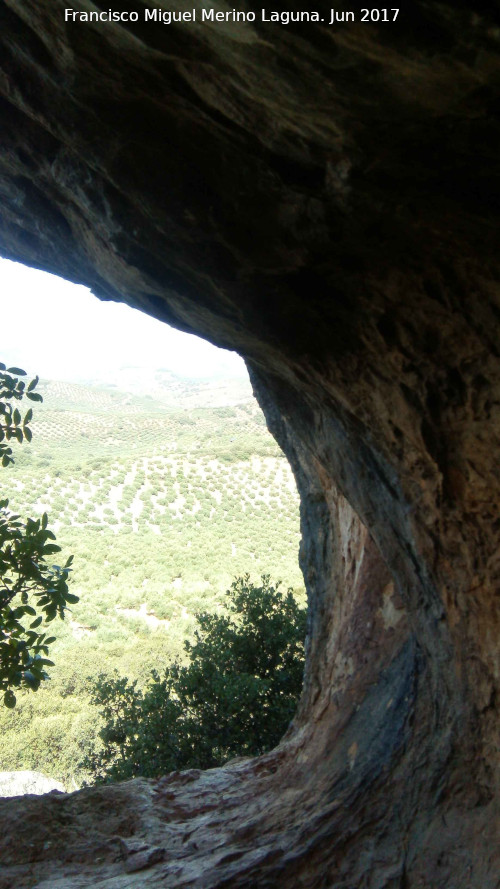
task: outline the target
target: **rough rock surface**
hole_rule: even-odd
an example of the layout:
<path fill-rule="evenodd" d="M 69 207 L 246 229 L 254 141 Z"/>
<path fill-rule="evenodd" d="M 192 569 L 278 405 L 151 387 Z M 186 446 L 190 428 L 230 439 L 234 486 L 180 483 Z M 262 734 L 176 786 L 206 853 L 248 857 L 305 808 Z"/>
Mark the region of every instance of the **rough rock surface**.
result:
<path fill-rule="evenodd" d="M 0 772 L 0 797 L 10 797 L 28 794 L 40 795 L 56 790 L 61 792 L 65 792 L 65 788 L 61 783 L 38 772 L 26 770 L 22 771 Z"/>
<path fill-rule="evenodd" d="M 499 575 L 500 300 L 498 283 L 499 81 L 497 3 L 420 0 L 405 4 L 395 25 L 182 25 L 64 24 L 63 0 L 0 0 L 0 253 L 88 284 L 103 298 L 119 298 L 169 322 L 239 351 L 246 359 L 270 427 L 293 464 L 302 497 L 302 564 L 310 598 L 310 635 L 304 693 L 295 722 L 278 750 L 264 758 L 201 774 L 190 773 L 72 794 L 0 802 L 2 887 L 259 887 L 344 889 L 497 889 L 499 869 L 498 681 Z M 74 0 L 74 9 L 108 8 L 108 4 Z M 142 3 L 123 0 L 119 8 L 143 10 Z"/>

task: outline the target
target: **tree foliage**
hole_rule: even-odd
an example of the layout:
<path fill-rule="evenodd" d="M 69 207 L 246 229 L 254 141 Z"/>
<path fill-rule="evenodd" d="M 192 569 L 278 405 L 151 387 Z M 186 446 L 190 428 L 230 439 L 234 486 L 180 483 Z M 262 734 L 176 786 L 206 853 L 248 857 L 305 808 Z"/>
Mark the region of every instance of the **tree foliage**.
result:
<path fill-rule="evenodd" d="M 55 536 L 49 528 L 47 515 L 25 521 L 9 510 L 9 499 L 0 499 L 0 688 L 5 706 L 12 708 L 17 703 L 13 689 L 21 687 L 37 690 L 43 680 L 47 679 L 46 667 L 53 664 L 48 658 L 50 644 L 56 640 L 47 634 L 45 627 L 57 616 L 63 618 L 67 604 L 78 601 L 77 597 L 69 593 L 67 584 L 72 558 L 68 559 L 63 568 L 46 561 L 61 550 L 55 543 Z M 19 378 L 27 374 L 20 368 L 7 368 L 0 363 L 0 457 L 3 468 L 14 462 L 11 442 L 31 441 L 32 436 L 29 424 L 32 418 L 31 409 L 22 417 L 18 408 L 12 405 L 25 397 L 31 401 L 42 401 L 42 396 L 34 391 L 38 382 L 37 376 L 27 385 Z"/>
<path fill-rule="evenodd" d="M 291 590 L 284 594 L 264 575 L 259 586 L 252 584 L 248 574 L 234 581 L 229 592 L 226 612 L 222 614 L 199 613 L 196 617 L 198 626 L 193 642 L 184 643 L 190 664 L 184 666 L 177 661 L 166 668 L 162 677 L 153 671 L 151 684 L 143 691 L 126 678 L 100 676 L 93 694 L 93 702 L 100 707 L 105 723 L 100 733 L 102 746 L 89 755 L 84 763 L 98 781 L 121 780 L 139 775 L 153 777 L 177 769 L 214 767 L 237 755 L 257 755 L 269 750 L 278 743 L 294 714 L 302 684 L 306 611 L 297 605 Z"/>

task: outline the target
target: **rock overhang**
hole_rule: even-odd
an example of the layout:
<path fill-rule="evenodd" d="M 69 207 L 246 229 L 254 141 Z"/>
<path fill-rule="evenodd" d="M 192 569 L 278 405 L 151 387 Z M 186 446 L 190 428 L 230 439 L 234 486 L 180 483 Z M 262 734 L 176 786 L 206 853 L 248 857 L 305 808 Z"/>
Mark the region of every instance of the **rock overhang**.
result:
<path fill-rule="evenodd" d="M 300 713 L 276 758 L 235 767 L 240 791 L 215 820 L 227 841 L 227 861 L 211 862 L 193 849 L 190 862 L 164 875 L 165 885 L 266 885 L 279 874 L 280 885 L 356 884 L 417 887 L 422 880 L 449 887 L 494 887 L 488 848 L 495 792 L 494 757 L 498 576 L 499 314 L 497 234 L 500 129 L 494 106 L 499 81 L 498 36 L 493 4 L 414 2 L 394 23 L 330 27 L 307 24 L 170 25 L 66 22 L 59 0 L 6 0 L 1 5 L 0 253 L 91 286 L 101 298 L 122 299 L 166 321 L 243 354 L 270 427 L 292 462 L 302 496 L 302 564 L 311 602 L 309 661 Z M 181 808 L 209 843 L 196 812 L 208 785 L 198 776 Z M 452 826 L 440 843 L 425 831 L 446 813 Z M 472 862 L 470 875 L 451 862 L 453 844 Z M 268 800 L 259 838 L 255 829 L 259 795 Z M 278 812 L 283 784 L 290 787 L 290 803 Z M 247 806 L 253 811 L 253 826 L 242 841 Z M 143 3 L 121 3 L 142 13 Z"/>

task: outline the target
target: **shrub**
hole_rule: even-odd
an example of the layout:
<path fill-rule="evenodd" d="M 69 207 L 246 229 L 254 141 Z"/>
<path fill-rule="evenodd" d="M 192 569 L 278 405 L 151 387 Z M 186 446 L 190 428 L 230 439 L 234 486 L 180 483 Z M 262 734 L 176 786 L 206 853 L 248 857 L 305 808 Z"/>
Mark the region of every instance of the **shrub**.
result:
<path fill-rule="evenodd" d="M 235 755 L 256 755 L 271 749 L 280 739 L 294 713 L 302 682 L 306 612 L 297 605 L 291 590 L 284 594 L 264 575 L 259 586 L 252 584 L 248 575 L 234 581 L 228 593 L 227 609 L 221 614 L 198 613 L 195 641 L 184 643 L 190 663 L 186 666 L 177 661 L 166 669 L 163 677 L 156 671 L 144 692 L 126 678 L 100 676 L 92 696 L 93 702 L 100 708 L 105 724 L 100 733 L 102 747 L 94 749 L 82 764 L 98 781 L 119 780 L 138 775 L 153 777 L 173 769 L 206 768 L 218 765 Z"/>

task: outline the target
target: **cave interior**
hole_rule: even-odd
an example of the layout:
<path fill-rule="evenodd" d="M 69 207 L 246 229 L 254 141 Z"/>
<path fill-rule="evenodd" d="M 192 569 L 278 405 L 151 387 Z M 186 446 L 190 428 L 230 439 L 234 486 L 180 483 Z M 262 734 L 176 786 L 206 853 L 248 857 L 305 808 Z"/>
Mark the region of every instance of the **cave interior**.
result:
<path fill-rule="evenodd" d="M 141 19 L 147 0 L 123 0 L 120 8 L 141 13 L 136 24 L 66 22 L 62 0 L 0 0 L 0 255 L 90 286 L 99 298 L 119 300 L 244 356 L 269 428 L 292 464 L 301 497 L 301 563 L 310 602 L 305 687 L 295 720 L 278 748 L 264 757 L 205 772 L 194 771 L 60 795 L 0 800 L 0 887 L 225 887 L 332 889 L 497 889 L 500 870 L 498 732 L 500 342 L 498 221 L 500 165 L 498 2 L 413 0 L 392 24 L 245 23 L 154 25 Z M 75 0 L 74 9 L 107 9 L 106 3 Z M 321 0 L 316 5 L 329 21 L 329 10 Z"/>

